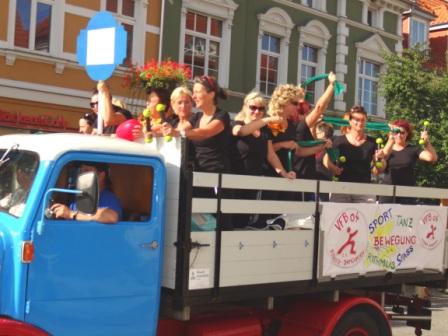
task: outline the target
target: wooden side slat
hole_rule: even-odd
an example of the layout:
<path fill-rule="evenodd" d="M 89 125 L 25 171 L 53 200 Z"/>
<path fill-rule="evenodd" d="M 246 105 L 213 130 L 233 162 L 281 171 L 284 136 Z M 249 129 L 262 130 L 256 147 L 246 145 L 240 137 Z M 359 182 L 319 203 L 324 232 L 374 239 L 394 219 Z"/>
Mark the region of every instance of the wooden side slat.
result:
<path fill-rule="evenodd" d="M 221 205 L 221 209 L 223 213 L 261 214 L 303 214 L 310 214 L 314 213 L 315 207 L 315 202 L 280 201 L 254 200 L 224 199 L 223 199 Z"/>

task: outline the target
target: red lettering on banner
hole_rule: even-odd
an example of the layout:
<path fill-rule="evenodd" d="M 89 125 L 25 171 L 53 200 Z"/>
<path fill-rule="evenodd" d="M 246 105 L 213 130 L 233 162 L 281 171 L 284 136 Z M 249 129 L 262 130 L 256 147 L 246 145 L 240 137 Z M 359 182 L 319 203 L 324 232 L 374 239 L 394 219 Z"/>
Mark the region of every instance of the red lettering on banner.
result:
<path fill-rule="evenodd" d="M 31 115 L 20 113 L 14 112 L 10 112 L 0 109 L 0 122 L 15 124 L 42 126 L 46 127 L 67 129 L 67 123 L 63 116 L 54 116 L 56 117 L 45 115 Z"/>

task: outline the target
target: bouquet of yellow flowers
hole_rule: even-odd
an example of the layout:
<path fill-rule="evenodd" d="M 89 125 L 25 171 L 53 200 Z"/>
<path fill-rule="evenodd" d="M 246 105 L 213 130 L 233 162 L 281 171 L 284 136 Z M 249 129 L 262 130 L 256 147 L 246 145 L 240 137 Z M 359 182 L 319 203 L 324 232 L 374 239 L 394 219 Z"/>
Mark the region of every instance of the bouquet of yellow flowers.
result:
<path fill-rule="evenodd" d="M 155 60 L 152 60 L 141 67 L 137 67 L 133 69 L 130 78 L 127 79 L 131 87 L 139 86 L 142 87 L 148 91 L 152 89 L 164 89 L 171 91 L 178 86 L 185 84 L 191 77 L 191 70 L 187 65 L 168 60 L 159 62 Z"/>

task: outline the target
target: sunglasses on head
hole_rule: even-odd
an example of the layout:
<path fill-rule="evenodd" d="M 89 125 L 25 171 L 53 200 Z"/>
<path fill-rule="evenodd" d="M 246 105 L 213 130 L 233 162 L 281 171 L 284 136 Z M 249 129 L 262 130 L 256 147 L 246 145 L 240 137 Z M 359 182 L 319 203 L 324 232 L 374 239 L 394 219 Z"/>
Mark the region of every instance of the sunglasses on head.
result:
<path fill-rule="evenodd" d="M 214 91 L 216 87 L 213 79 L 210 77 L 206 75 L 202 75 L 200 78 L 201 82 L 209 84 L 207 85 L 210 90 Z"/>
<path fill-rule="evenodd" d="M 263 106 L 250 105 L 248 106 L 251 111 L 255 111 L 257 110 L 261 112 L 265 111 L 265 107 Z"/>
<path fill-rule="evenodd" d="M 93 108 L 97 105 L 98 105 L 98 102 L 90 102 L 90 107 Z"/>

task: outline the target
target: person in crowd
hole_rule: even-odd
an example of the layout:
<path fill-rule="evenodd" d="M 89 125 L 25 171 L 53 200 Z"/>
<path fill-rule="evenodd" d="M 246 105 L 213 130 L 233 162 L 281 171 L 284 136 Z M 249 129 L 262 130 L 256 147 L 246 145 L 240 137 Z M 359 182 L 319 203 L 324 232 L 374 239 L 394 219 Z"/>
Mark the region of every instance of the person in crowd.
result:
<path fill-rule="evenodd" d="M 194 79 L 193 94 L 192 98 L 195 103 L 196 107 L 199 111 L 193 114 L 188 122 L 183 129 L 177 129 L 165 121 L 163 125 L 163 135 L 180 136 L 189 140 L 193 146 L 194 156 L 194 170 L 203 172 L 222 173 L 231 173 L 230 156 L 231 134 L 229 114 L 218 107 L 218 98 L 226 99 L 227 95 L 224 90 L 220 88 L 215 78 L 211 76 L 203 75 Z M 195 188 L 192 193 L 196 197 L 216 197 L 215 190 L 208 188 Z M 221 225 L 224 230 L 231 230 L 234 228 L 229 215 L 223 215 Z M 223 197 L 231 197 L 230 193 L 223 193 Z"/>
<path fill-rule="evenodd" d="M 319 180 L 325 180 L 329 181 L 333 178 L 332 172 L 325 167 L 323 163 L 323 159 L 325 155 L 325 150 L 320 152 L 316 153 L 316 178 Z M 316 125 L 315 129 L 316 139 L 319 140 L 325 140 L 333 138 L 334 130 L 332 125 L 328 123 L 321 121 Z"/>
<path fill-rule="evenodd" d="M 245 96 L 243 105 L 241 110 L 237 115 L 232 123 L 232 132 L 235 145 L 232 147 L 235 149 L 232 153 L 232 171 L 237 174 L 261 176 L 266 171 L 267 155 L 267 145 L 269 137 L 269 133 L 266 125 L 270 123 L 276 123 L 281 121 L 281 117 L 275 116 L 265 116 L 266 104 L 264 96 L 259 92 L 253 91 Z M 252 229 L 267 226 L 258 221 L 261 217 L 255 214 L 252 215 L 241 214 L 232 216 L 234 226 Z M 261 192 L 254 190 L 242 190 L 238 192 L 238 198 L 247 199 L 255 199 L 261 196 Z"/>
<path fill-rule="evenodd" d="M 266 102 L 263 95 L 259 92 L 253 91 L 245 96 L 243 105 L 241 111 L 236 115 L 235 119 L 232 123 L 232 132 L 236 150 L 233 152 L 232 163 L 233 171 L 238 174 L 251 175 L 261 175 L 263 174 L 267 156 L 268 130 L 266 125 L 270 123 L 276 123 L 281 121 L 281 117 L 275 116 L 265 116 L 266 106 Z"/>
<path fill-rule="evenodd" d="M 170 100 L 171 90 L 163 88 L 148 88 L 147 91 L 146 107 L 150 112 L 150 119 L 148 120 L 149 124 L 144 132 L 146 133 L 146 137 L 151 136 L 163 136 L 162 128 L 164 123 L 167 122 L 170 124 L 176 124 L 178 120 L 177 115 L 173 111 L 171 107 Z M 163 110 L 158 108 L 162 105 Z"/>
<path fill-rule="evenodd" d="M 429 135 L 427 131 L 422 131 L 420 137 L 423 141 L 423 147 L 410 144 L 409 142 L 413 136 L 412 125 L 406 120 L 400 119 L 391 123 L 391 128 L 395 129 L 389 133 L 389 138 L 383 150 L 386 161 L 381 167 L 377 168 L 378 173 L 384 172 L 383 183 L 393 185 L 412 186 L 416 186 L 416 178 L 414 174 L 415 166 L 418 160 L 431 163 L 435 163 L 438 159 L 436 151 L 429 141 Z M 404 204 L 415 204 L 415 198 L 399 197 L 395 201 Z M 392 197 L 380 197 L 380 202 L 384 203 L 393 202 Z"/>
<path fill-rule="evenodd" d="M 318 100 L 313 109 L 310 109 L 304 98 L 304 92 L 302 92 L 298 98 L 300 103 L 297 110 L 297 114 L 296 118 L 298 122 L 296 129 L 296 141 L 310 141 L 314 140 L 313 131 L 316 125 L 322 117 L 328 106 L 334 93 L 334 83 L 336 79 L 336 75 L 331 71 L 328 76 L 329 84 L 323 95 Z M 294 161 L 294 170 L 298 178 L 311 179 L 317 179 L 316 168 L 316 162 L 314 154 L 309 156 L 301 157 L 296 157 Z"/>
<path fill-rule="evenodd" d="M 86 113 L 80 118 L 79 123 L 79 133 L 91 135 L 96 134 L 96 129 L 94 128 L 94 124 L 96 119 L 96 115 L 92 112 L 88 112 L 90 113 Z"/>
<path fill-rule="evenodd" d="M 344 182 L 352 182 L 371 183 L 371 167 L 372 163 L 380 159 L 384 160 L 376 149 L 376 144 L 375 140 L 365 134 L 365 127 L 367 119 L 367 114 L 362 106 L 356 105 L 349 110 L 349 122 L 350 126 L 349 130 L 346 134 L 335 137 L 333 141 L 333 147 L 338 150 L 341 156 L 345 156 L 346 160 L 344 164 L 343 168 L 336 166 L 329 158 L 328 154 L 326 154 L 323 161 L 325 166 L 335 175 L 339 177 L 339 181 Z M 356 203 L 359 202 L 371 203 L 376 202 L 376 197 L 372 195 L 332 194 L 329 201 L 336 202 Z"/>
<path fill-rule="evenodd" d="M 173 90 L 170 97 L 171 107 L 173 111 L 177 118 L 172 118 L 167 122 L 178 131 L 187 129 L 190 125 L 189 121 L 192 115 L 192 108 L 193 104 L 192 93 L 188 88 L 184 86 L 180 86 Z"/>
<path fill-rule="evenodd" d="M 98 114 L 98 105 L 99 97 L 102 97 L 102 101 L 104 108 L 104 115 L 102 115 L 104 128 L 103 131 L 104 134 L 114 134 L 116 129 L 120 123 L 132 118 L 132 116 L 129 111 L 126 110 L 117 105 L 114 108 L 112 97 L 110 93 L 108 85 L 103 81 L 99 81 L 91 96 L 90 107 L 97 117 Z M 97 118 L 95 120 L 95 128 L 97 128 Z"/>
<path fill-rule="evenodd" d="M 82 173 L 91 171 L 95 171 L 98 175 L 98 183 L 100 191 L 98 209 L 96 213 L 92 215 L 83 213 L 77 210 L 76 205 L 73 203 L 69 206 L 59 203 L 52 204 L 51 209 L 55 218 L 64 219 L 69 219 L 83 221 L 97 221 L 106 224 L 113 224 L 119 221 L 122 216 L 122 208 L 118 199 L 112 191 L 111 188 L 111 182 L 109 176 L 109 168 L 107 164 L 92 162 L 81 164 L 79 171 Z"/>
<path fill-rule="evenodd" d="M 18 161 L 15 169 L 16 173 L 17 188 L 12 191 L 5 196 L 0 200 L 0 208 L 7 210 L 9 214 L 18 217 L 22 215 L 30 189 L 36 173 L 37 161 L 34 159 L 24 157 Z"/>
<path fill-rule="evenodd" d="M 303 90 L 294 85 L 288 84 L 284 84 L 277 87 L 273 93 L 270 101 L 268 114 L 271 116 L 281 117 L 281 121 L 277 123 L 273 123 L 269 124 L 270 132 L 270 138 L 268 141 L 268 161 L 271 167 L 270 175 L 275 176 L 281 176 L 285 178 L 292 179 L 296 179 L 296 173 L 293 169 L 293 160 L 295 155 L 300 156 L 306 156 L 313 155 L 318 152 L 331 145 L 331 143 L 327 142 L 321 145 L 310 147 L 300 147 L 296 141 L 296 126 L 292 120 L 297 115 L 299 106 L 299 101 L 303 96 Z"/>
<path fill-rule="evenodd" d="M 193 114 L 184 129 L 177 130 L 168 123 L 163 124 L 163 134 L 168 135 L 185 137 L 190 140 L 193 145 L 195 153 L 194 164 L 195 171 L 212 172 L 230 172 L 230 166 L 229 151 L 231 131 L 230 126 L 230 118 L 229 114 L 218 107 L 218 98 L 226 99 L 227 95 L 224 90 L 220 88 L 215 78 L 211 76 L 203 76 L 194 78 L 193 95 L 193 99 L 199 111 Z"/>

